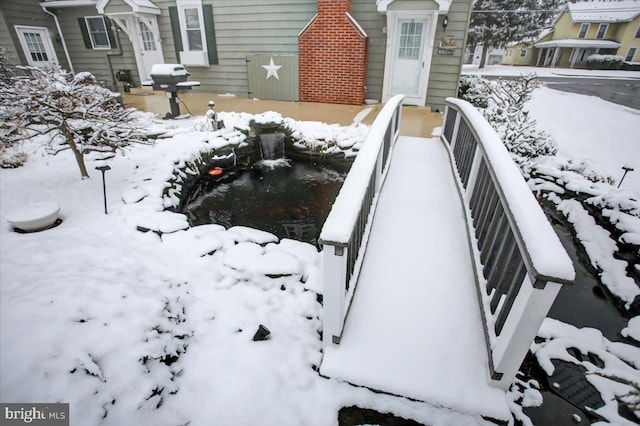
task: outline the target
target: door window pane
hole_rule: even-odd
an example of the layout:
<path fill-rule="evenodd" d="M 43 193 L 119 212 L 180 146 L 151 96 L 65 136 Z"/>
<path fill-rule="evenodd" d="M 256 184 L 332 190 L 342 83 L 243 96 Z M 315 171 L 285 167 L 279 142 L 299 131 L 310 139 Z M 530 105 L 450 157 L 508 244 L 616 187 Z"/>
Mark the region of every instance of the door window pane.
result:
<path fill-rule="evenodd" d="M 403 59 L 418 60 L 420 57 L 420 50 L 422 39 L 422 29 L 423 23 L 403 22 L 401 25 L 400 38 L 398 54 L 399 59 Z"/>
<path fill-rule="evenodd" d="M 148 51 L 156 51 L 156 43 L 152 32 L 146 23 L 139 21 L 141 39 L 142 43 L 143 50 Z"/>

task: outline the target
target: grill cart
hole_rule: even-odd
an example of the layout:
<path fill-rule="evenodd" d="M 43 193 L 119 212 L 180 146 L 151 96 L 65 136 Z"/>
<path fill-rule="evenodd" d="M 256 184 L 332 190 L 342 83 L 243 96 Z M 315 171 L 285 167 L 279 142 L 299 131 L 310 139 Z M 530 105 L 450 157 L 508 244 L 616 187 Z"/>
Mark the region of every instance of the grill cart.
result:
<path fill-rule="evenodd" d="M 141 83 L 144 86 L 152 86 L 154 91 L 165 91 L 169 100 L 170 108 L 170 112 L 166 114 L 165 119 L 174 118 L 180 116 L 179 101 L 177 93 L 179 89 L 188 90 L 195 86 L 199 86 L 201 82 L 193 81 L 188 83 L 187 79 L 190 74 L 181 64 L 156 64 L 152 66 L 150 74 L 152 80 Z"/>

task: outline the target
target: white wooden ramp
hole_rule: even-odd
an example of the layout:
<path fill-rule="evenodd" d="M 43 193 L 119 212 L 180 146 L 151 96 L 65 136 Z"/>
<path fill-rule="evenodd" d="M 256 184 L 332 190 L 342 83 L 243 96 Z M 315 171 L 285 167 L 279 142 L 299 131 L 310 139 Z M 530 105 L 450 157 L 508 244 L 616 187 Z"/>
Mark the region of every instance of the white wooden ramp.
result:
<path fill-rule="evenodd" d="M 510 418 L 505 392 L 488 384 L 487 354 L 461 205 L 453 178 L 446 148 L 440 140 L 402 137 L 396 143 L 390 168 L 380 196 L 360 276 L 339 346 L 326 347 L 321 367 L 321 374 L 380 391 L 422 401 L 456 411 L 506 420 Z"/>

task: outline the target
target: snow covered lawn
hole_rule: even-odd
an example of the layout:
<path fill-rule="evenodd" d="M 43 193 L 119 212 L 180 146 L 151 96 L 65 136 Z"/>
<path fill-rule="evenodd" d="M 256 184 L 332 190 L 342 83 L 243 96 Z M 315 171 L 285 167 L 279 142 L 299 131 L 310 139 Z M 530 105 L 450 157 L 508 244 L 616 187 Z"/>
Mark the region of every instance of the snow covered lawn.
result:
<path fill-rule="evenodd" d="M 0 170 L 0 396 L 1 402 L 70 402 L 73 425 L 255 425 L 336 425 L 340 407 L 355 405 L 414 419 L 431 425 L 483 423 L 482 419 L 383 394 L 321 377 L 316 370 L 321 359 L 320 257 L 314 246 L 290 240 L 279 240 L 270 234 L 241 227 L 226 230 L 214 224 L 182 230 L 181 219 L 165 221 L 156 215 L 163 209 L 161 174 L 170 175 L 174 166 L 203 144 L 200 133 L 187 133 L 194 121 L 158 123 L 178 135 L 151 146 L 135 146 L 110 161 L 111 170 L 105 175 L 110 215 L 103 214 L 102 182 L 94 160 L 87 163 L 93 178 L 81 181 L 72 155 L 45 156 L 33 148 L 24 168 Z M 39 233 L 17 234 L 6 221 L 7 210 L 41 200 L 56 200 L 61 206 L 62 225 Z M 138 232 L 137 226 L 157 220 L 159 229 L 178 232 L 163 234 Z M 251 339 L 261 323 L 272 331 L 269 340 L 255 342 Z M 223 143 L 213 134 L 213 143 Z"/>
<path fill-rule="evenodd" d="M 640 145 L 639 141 L 640 129 L 640 111 L 613 103 L 594 97 L 553 90 L 543 86 L 534 91 L 532 100 L 527 103 L 526 107 L 537 122 L 540 129 L 548 131 L 556 140 L 560 154 L 578 161 L 585 160 L 590 167 L 596 171 L 611 176 L 617 184 L 623 174 L 622 166 L 626 164 L 631 165 L 636 170 L 626 175 L 621 187 L 633 193 L 636 197 L 640 197 Z"/>

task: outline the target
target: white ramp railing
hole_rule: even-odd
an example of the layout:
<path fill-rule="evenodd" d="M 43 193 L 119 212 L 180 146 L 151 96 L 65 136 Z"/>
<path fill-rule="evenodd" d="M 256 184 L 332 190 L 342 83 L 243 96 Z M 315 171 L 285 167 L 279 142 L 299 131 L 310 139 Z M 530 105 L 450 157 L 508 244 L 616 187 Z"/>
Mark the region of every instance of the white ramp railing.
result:
<path fill-rule="evenodd" d="M 324 271 L 323 318 L 323 342 L 326 346 L 339 344 L 347 312 L 354 293 L 368 238 L 369 232 L 381 187 L 387 172 L 393 146 L 398 138 L 403 95 L 397 95 L 389 100 L 380 112 L 371 127 L 368 135 L 334 203 L 320 234 L 319 242 L 323 249 Z"/>
<path fill-rule="evenodd" d="M 449 144 L 451 157 L 457 171 L 459 191 L 467 212 L 467 228 L 470 246 L 475 258 L 474 267 L 484 321 L 492 385 L 505 389 L 509 387 L 562 285 L 572 283 L 575 275 L 572 263 L 539 205 L 499 137 L 478 111 L 470 103 L 448 97 L 442 139 Z"/>

